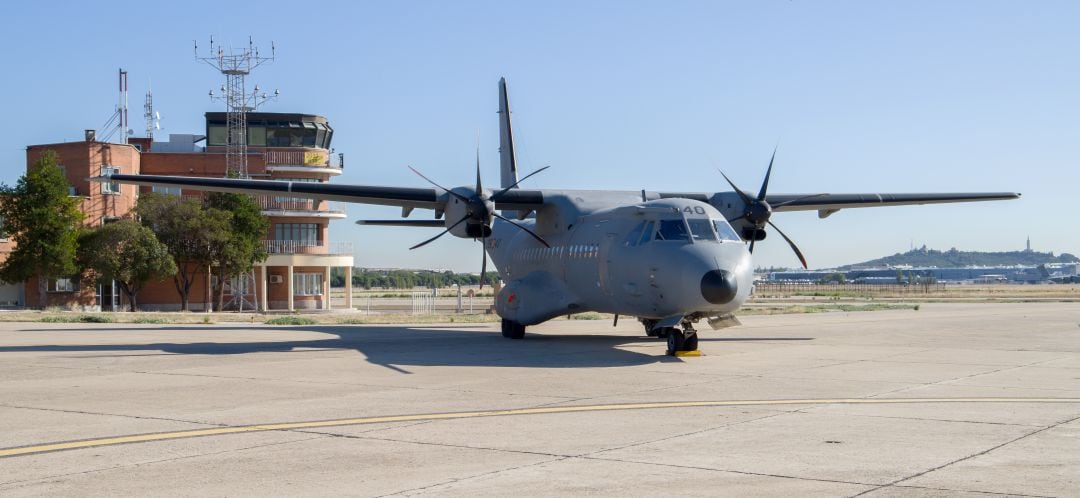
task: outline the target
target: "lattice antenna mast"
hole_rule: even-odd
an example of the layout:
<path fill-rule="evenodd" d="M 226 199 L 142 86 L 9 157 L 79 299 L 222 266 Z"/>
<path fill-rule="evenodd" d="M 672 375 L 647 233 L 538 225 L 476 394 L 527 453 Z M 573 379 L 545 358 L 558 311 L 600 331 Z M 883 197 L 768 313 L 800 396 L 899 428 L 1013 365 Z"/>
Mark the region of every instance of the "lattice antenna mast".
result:
<path fill-rule="evenodd" d="M 197 42 L 195 46 L 195 58 L 204 62 L 225 75 L 226 82 L 221 88 L 221 95 L 216 96 L 211 89 L 210 96 L 212 100 L 225 102 L 227 114 L 226 133 L 226 175 L 248 178 L 247 161 L 247 128 L 246 113 L 257 109 L 259 105 L 278 96 L 279 92 L 275 90 L 274 95 L 260 94 L 258 86 L 250 93 L 246 91 L 245 79 L 256 67 L 275 60 L 275 46 L 271 43 L 271 57 L 262 57 L 250 38 L 247 49 L 225 51 L 220 45 L 215 46 L 212 36 L 210 42 L 210 56 L 199 57 Z"/>
<path fill-rule="evenodd" d="M 153 108 L 152 89 L 148 81 L 148 88 L 145 99 L 144 106 L 144 117 L 146 129 L 146 138 L 148 138 L 151 143 L 153 142 L 154 130 L 161 130 L 160 121 L 161 119 L 160 112 L 155 112 Z"/>

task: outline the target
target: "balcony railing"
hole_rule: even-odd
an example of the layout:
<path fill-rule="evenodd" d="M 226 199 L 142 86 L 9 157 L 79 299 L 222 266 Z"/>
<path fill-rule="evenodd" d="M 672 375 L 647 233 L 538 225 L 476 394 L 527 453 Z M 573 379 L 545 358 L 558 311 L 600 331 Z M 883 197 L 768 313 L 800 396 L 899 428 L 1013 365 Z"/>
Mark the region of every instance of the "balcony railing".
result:
<path fill-rule="evenodd" d="M 332 155 L 325 152 L 313 150 L 285 151 L 275 150 L 269 150 L 264 153 L 264 158 L 266 166 L 303 166 L 317 168 L 325 168 L 342 169 L 342 164 L 336 155 Z"/>
<path fill-rule="evenodd" d="M 254 197 L 263 211 L 279 211 L 283 212 L 292 211 L 322 212 L 333 213 L 346 213 L 346 203 L 334 201 L 322 201 L 311 199 L 276 196 L 258 195 Z"/>
<path fill-rule="evenodd" d="M 268 254 L 305 254 L 328 255 L 349 255 L 353 254 L 353 245 L 349 242 L 338 242 L 322 243 L 310 241 L 290 240 L 265 240 L 266 248 Z"/>

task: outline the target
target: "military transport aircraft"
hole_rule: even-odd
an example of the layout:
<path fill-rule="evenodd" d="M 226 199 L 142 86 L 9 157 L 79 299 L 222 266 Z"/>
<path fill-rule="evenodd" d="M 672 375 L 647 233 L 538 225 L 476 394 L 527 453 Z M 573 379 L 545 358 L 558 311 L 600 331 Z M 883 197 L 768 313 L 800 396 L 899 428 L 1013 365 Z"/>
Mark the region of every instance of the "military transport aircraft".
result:
<path fill-rule="evenodd" d="M 387 187 L 260 180 L 112 174 L 95 180 L 141 185 L 175 186 L 194 190 L 279 195 L 402 207 L 402 219 L 359 221 L 368 225 L 445 228 L 441 233 L 410 248 L 417 249 L 447 234 L 482 241 L 482 274 L 489 254 L 505 284 L 496 297 L 495 310 L 502 319 L 502 336 L 513 339 L 524 338 L 525 328 L 562 315 L 593 311 L 638 318 L 649 336 L 667 338 L 667 354 L 696 350 L 698 341 L 694 325 L 704 318 L 714 329 L 737 324 L 732 314 L 749 298 L 753 287 L 751 258 L 755 243 L 764 239 L 768 225 L 785 239 L 805 268 L 806 260 L 793 241 L 770 221 L 773 212 L 816 210 L 822 219 L 844 208 L 1016 199 L 1017 193 L 844 194 L 768 194 L 772 159 L 757 195 L 742 191 L 724 175 L 733 190 L 715 193 L 522 189 L 517 185 L 545 168 L 518 179 L 506 80 L 499 80 L 499 96 L 501 187 L 497 190 L 483 187 L 478 161 L 475 185 L 445 188 L 413 170 L 435 188 Z M 414 209 L 433 209 L 434 219 L 407 219 Z"/>

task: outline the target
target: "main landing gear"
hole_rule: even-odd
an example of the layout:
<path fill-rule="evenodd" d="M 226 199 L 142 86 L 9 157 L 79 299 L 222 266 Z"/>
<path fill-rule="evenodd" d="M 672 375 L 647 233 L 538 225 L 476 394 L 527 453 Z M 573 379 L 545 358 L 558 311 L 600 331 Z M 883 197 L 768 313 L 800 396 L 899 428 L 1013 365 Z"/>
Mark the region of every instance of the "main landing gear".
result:
<path fill-rule="evenodd" d="M 501 328 L 502 336 L 511 339 L 523 339 L 525 332 L 525 326 L 513 321 L 506 319 L 502 319 Z"/>
<path fill-rule="evenodd" d="M 682 329 L 674 327 L 665 327 L 655 328 L 656 320 L 643 320 L 642 322 L 645 327 L 646 333 L 649 337 L 654 337 L 666 339 L 667 343 L 666 355 L 674 356 L 680 352 L 698 351 L 698 338 L 697 333 L 691 322 L 687 321 L 682 323 Z"/>

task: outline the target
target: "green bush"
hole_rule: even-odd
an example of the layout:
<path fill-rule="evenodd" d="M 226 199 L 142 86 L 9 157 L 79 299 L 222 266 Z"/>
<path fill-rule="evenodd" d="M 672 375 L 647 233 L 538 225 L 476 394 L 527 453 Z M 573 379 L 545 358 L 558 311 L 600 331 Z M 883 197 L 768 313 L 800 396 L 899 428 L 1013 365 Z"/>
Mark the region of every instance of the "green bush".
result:
<path fill-rule="evenodd" d="M 278 317 L 266 321 L 265 324 L 272 325 L 313 325 L 317 323 L 315 320 L 309 318 L 290 316 L 283 317 Z"/>

